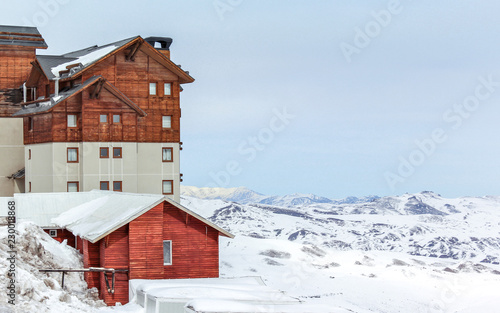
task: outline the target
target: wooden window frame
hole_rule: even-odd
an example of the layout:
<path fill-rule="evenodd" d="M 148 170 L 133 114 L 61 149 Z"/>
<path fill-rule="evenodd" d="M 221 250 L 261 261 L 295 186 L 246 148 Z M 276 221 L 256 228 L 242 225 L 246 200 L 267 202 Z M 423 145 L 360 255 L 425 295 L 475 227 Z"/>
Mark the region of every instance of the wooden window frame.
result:
<path fill-rule="evenodd" d="M 169 147 L 163 147 L 162 150 L 162 162 L 169 163 L 173 162 L 173 148 Z M 166 160 L 163 158 L 164 154 L 164 150 L 170 150 L 171 152 L 170 151 L 171 158 L 170 160 Z"/>
<path fill-rule="evenodd" d="M 112 114 L 112 124 L 122 124 L 122 118 L 121 114 Z M 115 122 L 115 116 L 118 116 L 119 120 L 119 122 Z"/>
<path fill-rule="evenodd" d="M 169 266 L 173 265 L 173 257 L 172 253 L 173 247 L 172 249 L 173 243 L 172 245 L 172 240 L 163 240 L 163 265 L 165 266 Z M 165 262 L 165 243 L 168 242 L 169 242 L 169 252 L 170 262 Z"/>
<path fill-rule="evenodd" d="M 113 191 L 122 192 L 123 188 L 123 182 L 121 181 L 113 181 Z M 115 183 L 119 183 L 120 185 L 120 189 L 115 189 Z"/>
<path fill-rule="evenodd" d="M 113 158 L 119 158 L 121 159 L 123 155 L 122 152 L 122 147 L 113 147 L 113 151 L 112 149 L 113 155 L 112 153 Z M 120 151 L 119 156 L 115 156 L 115 151 L 119 151 L 119 153 Z"/>
<path fill-rule="evenodd" d="M 170 115 L 163 115 L 162 118 L 162 129 L 171 129 L 172 127 L 172 116 Z M 164 118 L 166 117 L 170 117 L 170 127 L 165 127 L 164 124 Z"/>
<path fill-rule="evenodd" d="M 100 189 L 98 190 L 108 190 L 109 192 L 109 181 L 100 181 L 100 185 L 99 184 Z M 106 184 L 107 188 L 108 189 L 104 189 L 100 188 L 103 186 L 101 186 L 102 184 Z"/>
<path fill-rule="evenodd" d="M 50 237 L 54 238 L 57 237 L 57 229 L 49 229 L 49 233 L 48 233 Z"/>
<path fill-rule="evenodd" d="M 149 96 L 157 96 L 158 94 L 158 83 L 156 82 L 149 82 L 149 88 L 148 92 Z M 153 84 L 155 87 L 155 93 L 153 94 L 150 92 L 152 91 L 151 88 Z"/>
<path fill-rule="evenodd" d="M 77 147 L 68 147 L 67 150 L 67 163 L 79 163 L 79 148 Z M 69 158 L 69 150 L 71 149 L 76 149 L 76 161 L 70 161 Z"/>
<path fill-rule="evenodd" d="M 165 81 L 163 90 L 164 96 L 168 97 L 172 96 L 172 90 L 173 84 L 170 82 L 166 82 Z M 166 86 L 168 85 L 169 87 L 169 92 L 168 94 L 164 91 L 166 91 Z"/>
<path fill-rule="evenodd" d="M 99 147 L 99 158 L 102 159 L 109 159 L 109 147 Z M 102 156 L 102 155 L 101 151 L 105 151 L 103 150 L 107 151 L 106 156 Z"/>
<path fill-rule="evenodd" d="M 67 114 L 67 127 L 70 128 L 77 128 L 78 126 L 78 115 L 76 114 Z M 74 116 L 75 118 L 75 126 L 70 126 L 69 123 L 69 118 L 70 116 Z"/>
<path fill-rule="evenodd" d="M 76 184 L 77 189 L 76 193 L 77 192 L 81 191 L 79 189 L 79 181 L 68 181 L 67 184 L 67 192 L 69 192 L 69 185 L 72 184 Z"/>
<path fill-rule="evenodd" d="M 174 193 L 174 181 L 172 180 L 162 180 L 162 194 L 167 195 L 173 195 Z M 169 193 L 165 193 L 164 187 L 164 183 L 166 182 L 170 182 L 171 184 L 171 192 Z"/>
<path fill-rule="evenodd" d="M 99 117 L 99 123 L 102 124 L 108 123 L 108 118 L 110 117 L 106 114 L 100 114 Z M 105 117 L 106 119 L 106 121 L 104 122 L 102 121 L 102 117 Z"/>

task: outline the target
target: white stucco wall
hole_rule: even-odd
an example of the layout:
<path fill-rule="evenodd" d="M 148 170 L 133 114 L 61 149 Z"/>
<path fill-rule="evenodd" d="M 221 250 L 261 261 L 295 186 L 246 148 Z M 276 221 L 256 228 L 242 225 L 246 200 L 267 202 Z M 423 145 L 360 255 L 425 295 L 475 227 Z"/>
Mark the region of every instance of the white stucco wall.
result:
<path fill-rule="evenodd" d="M 101 181 L 108 181 L 111 191 L 113 187 L 113 181 L 122 181 L 122 192 L 162 194 L 162 180 L 173 180 L 174 195 L 169 196 L 176 201 L 180 201 L 180 169 L 179 162 L 180 152 L 178 143 L 138 143 L 116 142 L 86 142 L 82 143 L 50 143 L 29 145 L 25 147 L 26 169 L 26 191 L 30 190 L 28 185 L 31 181 L 31 192 L 67 192 L 67 183 L 72 181 L 79 182 L 79 191 L 99 190 Z M 79 156 L 79 163 L 67 163 L 67 148 L 78 148 Z M 162 162 L 162 148 L 172 148 L 174 162 Z M 100 158 L 99 147 L 109 147 L 109 158 Z M 113 147 L 122 147 L 122 158 L 113 158 Z M 31 160 L 29 160 L 29 152 L 31 148 Z"/>
<path fill-rule="evenodd" d="M 23 123 L 23 118 L 0 118 L 0 196 L 12 196 L 16 192 L 24 191 L 16 184 L 20 182 L 6 178 L 24 167 Z"/>

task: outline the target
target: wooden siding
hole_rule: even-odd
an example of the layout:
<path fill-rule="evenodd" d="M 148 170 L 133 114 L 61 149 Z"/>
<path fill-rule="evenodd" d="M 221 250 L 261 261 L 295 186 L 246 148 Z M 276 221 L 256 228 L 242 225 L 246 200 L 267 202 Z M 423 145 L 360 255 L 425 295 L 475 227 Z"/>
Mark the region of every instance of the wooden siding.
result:
<path fill-rule="evenodd" d="M 20 109 L 20 105 L 15 105 L 22 100 L 22 85 L 29 75 L 31 68 L 31 63 L 35 58 L 35 48 L 28 48 L 24 49 L 19 47 L 0 46 L 0 117 L 9 117 L 14 113 Z"/>
<path fill-rule="evenodd" d="M 77 77 L 74 82 L 69 81 L 61 82 L 61 88 L 67 85 L 77 84 L 87 80 L 93 76 L 101 75 L 144 111 L 147 115 L 142 117 L 103 87 L 98 99 L 90 99 L 89 91 L 93 90 L 93 87 L 66 101 L 55 106 L 50 113 L 36 114 L 37 121 L 32 133 L 25 133 L 25 144 L 48 142 L 105 142 L 109 141 L 120 142 L 180 142 L 180 123 L 181 113 L 179 96 L 180 92 L 179 77 L 142 51 L 138 51 L 134 61 L 126 61 L 126 51 L 115 54 L 99 63 L 84 73 L 82 77 Z M 36 85 L 40 96 L 54 91 L 53 82 L 49 83 L 43 76 L 39 76 Z M 107 123 L 103 124 L 99 123 L 99 115 L 103 113 L 110 114 L 122 114 L 122 123 L 113 126 L 112 121 L 109 117 Z M 78 128 L 68 128 L 66 122 L 66 114 L 78 114 Z M 171 116 L 171 128 L 162 128 L 162 116 Z M 157 84 L 157 95 L 149 95 L 149 82 Z M 164 95 L 164 83 L 171 83 L 171 95 Z M 28 118 L 25 118 L 25 130 L 28 124 Z"/>
<path fill-rule="evenodd" d="M 100 266 L 105 268 L 124 269 L 128 270 L 129 258 L 129 246 L 128 225 L 125 225 L 99 241 L 100 253 L 100 257 L 101 261 Z M 108 292 L 104 277 L 104 273 L 100 273 L 100 286 L 101 284 L 100 298 L 104 300 L 107 305 L 115 305 L 117 301 L 123 304 L 128 302 L 129 283 L 128 282 L 128 273 L 118 272 L 115 275 L 115 290 L 114 294 Z M 111 274 L 107 274 L 110 287 L 112 282 L 112 278 Z"/>
<path fill-rule="evenodd" d="M 130 279 L 159 279 L 163 278 L 163 240 L 162 236 L 163 224 L 163 203 L 160 204 L 129 223 L 129 257 Z"/>
<path fill-rule="evenodd" d="M 163 230 L 163 240 L 172 240 L 172 265 L 164 266 L 164 279 L 197 278 L 219 277 L 219 243 L 218 245 L 219 232 L 211 227 L 175 207 L 166 201 L 164 205 Z"/>
<path fill-rule="evenodd" d="M 100 267 L 100 247 L 99 243 L 93 244 L 86 240 L 83 240 L 83 258 L 84 268 L 95 267 Z M 84 272 L 84 277 L 89 289 L 95 287 L 101 292 L 100 276 L 98 272 Z"/>

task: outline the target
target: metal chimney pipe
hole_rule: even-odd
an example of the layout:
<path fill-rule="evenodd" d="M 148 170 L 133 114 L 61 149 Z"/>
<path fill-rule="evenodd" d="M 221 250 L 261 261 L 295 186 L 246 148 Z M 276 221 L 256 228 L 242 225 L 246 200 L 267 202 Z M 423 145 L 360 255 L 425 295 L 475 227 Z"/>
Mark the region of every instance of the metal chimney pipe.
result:
<path fill-rule="evenodd" d="M 55 80 L 55 93 L 54 97 L 58 97 L 59 95 L 59 79 L 61 78 L 57 78 L 53 79 Z"/>
<path fill-rule="evenodd" d="M 27 90 L 26 83 L 23 83 L 23 102 L 26 103 L 27 101 Z"/>

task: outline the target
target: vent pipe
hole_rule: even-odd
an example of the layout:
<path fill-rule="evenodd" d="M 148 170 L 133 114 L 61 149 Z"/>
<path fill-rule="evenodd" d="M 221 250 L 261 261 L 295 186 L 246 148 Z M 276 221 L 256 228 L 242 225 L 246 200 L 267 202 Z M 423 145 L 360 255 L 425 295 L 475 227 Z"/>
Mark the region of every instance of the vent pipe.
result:
<path fill-rule="evenodd" d="M 55 80 L 55 93 L 54 97 L 58 97 L 59 95 L 59 79 L 61 78 L 57 78 L 53 79 Z"/>
<path fill-rule="evenodd" d="M 27 90 L 26 83 L 23 83 L 23 102 L 26 103 L 27 101 Z"/>

